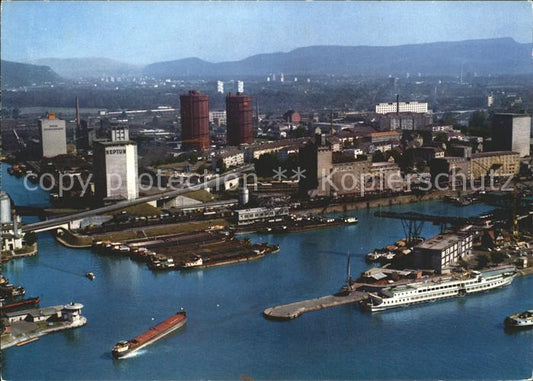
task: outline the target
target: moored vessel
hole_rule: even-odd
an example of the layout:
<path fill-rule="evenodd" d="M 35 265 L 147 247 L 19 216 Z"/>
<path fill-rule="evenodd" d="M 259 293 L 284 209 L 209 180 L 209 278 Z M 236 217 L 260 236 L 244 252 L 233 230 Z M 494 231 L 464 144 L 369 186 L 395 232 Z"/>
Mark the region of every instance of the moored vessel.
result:
<path fill-rule="evenodd" d="M 33 307 L 38 304 L 39 304 L 41 298 L 37 297 L 33 297 L 35 298 L 31 298 L 23 299 L 19 301 L 13 302 L 6 304 L 4 304 L 0 302 L 0 314 L 9 312 L 14 311 L 18 309 Z"/>
<path fill-rule="evenodd" d="M 369 297 L 365 300 L 361 302 L 361 307 L 366 310 L 373 312 L 385 310 L 398 307 L 405 307 L 414 304 L 439 300 L 452 297 L 463 296 L 474 293 L 486 291 L 511 284 L 516 275 L 516 268 L 512 266 L 480 272 L 474 271 L 462 276 L 454 276 L 444 279 L 434 280 L 430 280 L 423 282 L 417 282 L 383 288 L 378 293 L 369 293 Z"/>
<path fill-rule="evenodd" d="M 513 314 L 505 318 L 504 323 L 507 328 L 522 328 L 533 327 L 533 310 L 528 310 L 521 313 Z"/>
<path fill-rule="evenodd" d="M 174 315 L 132 339 L 127 341 L 120 341 L 113 347 L 112 352 L 113 356 L 118 359 L 135 352 L 144 347 L 160 339 L 170 333 L 184 326 L 187 320 L 186 312 L 180 311 Z"/>

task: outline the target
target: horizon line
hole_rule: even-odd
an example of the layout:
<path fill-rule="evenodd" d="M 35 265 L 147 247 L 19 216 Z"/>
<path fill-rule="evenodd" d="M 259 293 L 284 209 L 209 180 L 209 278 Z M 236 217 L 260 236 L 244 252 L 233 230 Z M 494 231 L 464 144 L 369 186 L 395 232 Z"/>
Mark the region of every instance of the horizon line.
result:
<path fill-rule="evenodd" d="M 240 59 L 214 61 L 210 61 L 196 56 L 191 56 L 180 58 L 159 60 L 148 63 L 133 63 L 119 60 L 119 59 L 100 56 L 90 56 L 68 57 L 64 58 L 56 57 L 44 57 L 29 59 L 18 60 L 6 59 L 2 57 L 2 61 L 40 66 L 50 66 L 40 63 L 36 63 L 36 61 L 43 60 L 64 60 L 103 59 L 113 61 L 120 64 L 143 67 L 158 63 L 166 63 L 190 59 L 196 59 L 208 63 L 215 64 L 237 62 L 261 55 L 280 54 L 287 54 L 297 50 L 315 47 L 329 47 L 352 48 L 362 47 L 371 48 L 401 47 L 419 45 L 428 45 L 442 43 L 455 43 L 477 41 L 500 40 L 511 40 L 516 43 L 524 45 L 533 44 L 533 39 L 529 42 L 519 42 L 513 37 L 506 36 L 504 37 L 482 38 L 459 40 L 442 40 L 429 42 L 415 43 L 409 43 L 397 45 L 340 45 L 336 44 L 324 45 L 325 44 L 301 46 L 285 51 L 275 51 L 252 54 Z"/>

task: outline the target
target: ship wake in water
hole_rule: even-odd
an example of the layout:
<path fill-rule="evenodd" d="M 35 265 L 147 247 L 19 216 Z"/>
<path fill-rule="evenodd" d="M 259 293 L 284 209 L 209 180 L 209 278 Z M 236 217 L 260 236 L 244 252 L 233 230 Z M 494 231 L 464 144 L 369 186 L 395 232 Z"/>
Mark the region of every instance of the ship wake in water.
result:
<path fill-rule="evenodd" d="M 146 349 L 143 349 L 133 352 L 130 353 L 120 358 L 123 359 L 128 359 L 141 356 L 148 352 L 148 350 Z"/>

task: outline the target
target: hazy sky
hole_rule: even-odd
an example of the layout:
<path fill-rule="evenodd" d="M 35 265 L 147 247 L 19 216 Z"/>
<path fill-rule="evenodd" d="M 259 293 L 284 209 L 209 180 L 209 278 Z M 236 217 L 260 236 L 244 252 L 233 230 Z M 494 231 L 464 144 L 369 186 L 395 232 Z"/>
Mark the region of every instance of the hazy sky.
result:
<path fill-rule="evenodd" d="M 339 2 L 335 1 L 321 2 L 188 2 L 183 1 L 157 2 L 118 1 L 104 2 L 2 1 L 1 46 L 2 59 L 25 62 L 34 59 L 49 57 L 107 57 L 127 62 L 140 64 L 191 57 L 197 57 L 214 62 L 241 59 L 254 54 L 291 50 L 298 47 L 314 45 L 371 45 L 376 46 L 500 37 L 511 37 L 520 42 L 532 42 L 533 19 L 532 2 L 461 2 L 422 1 L 410 2 Z"/>

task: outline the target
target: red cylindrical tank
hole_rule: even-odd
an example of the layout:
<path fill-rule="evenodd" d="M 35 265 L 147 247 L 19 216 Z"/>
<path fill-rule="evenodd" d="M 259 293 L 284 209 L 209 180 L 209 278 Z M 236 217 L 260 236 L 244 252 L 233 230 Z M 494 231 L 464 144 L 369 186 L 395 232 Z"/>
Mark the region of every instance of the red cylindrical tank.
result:
<path fill-rule="evenodd" d="M 202 150 L 207 149 L 210 145 L 209 116 L 209 100 L 207 95 L 201 94 L 198 91 L 192 90 L 188 94 L 180 95 L 182 134 L 182 144 L 185 149 L 191 149 Z"/>
<path fill-rule="evenodd" d="M 227 144 L 231 146 L 237 146 L 243 143 L 253 143 L 253 105 L 252 97 L 238 93 L 233 96 L 230 92 L 226 98 L 227 128 Z"/>

